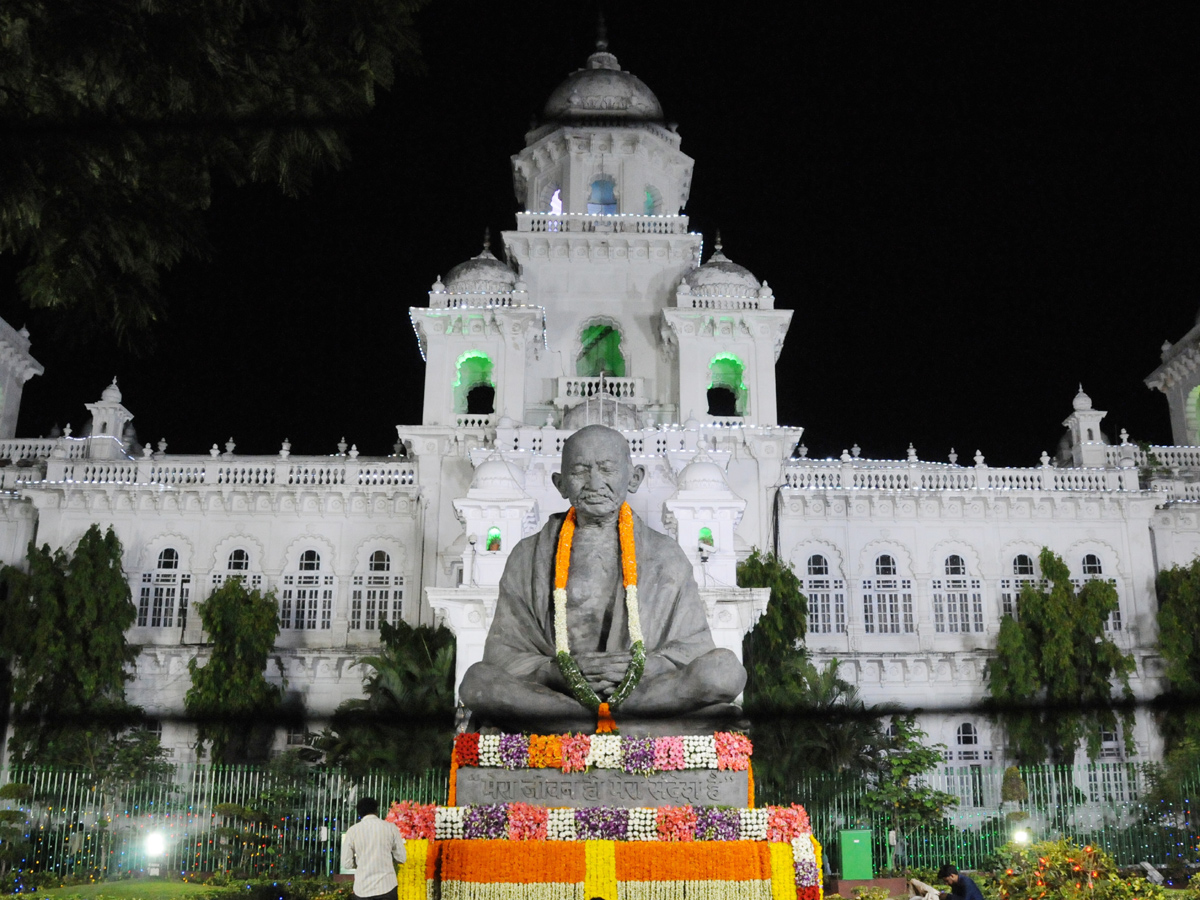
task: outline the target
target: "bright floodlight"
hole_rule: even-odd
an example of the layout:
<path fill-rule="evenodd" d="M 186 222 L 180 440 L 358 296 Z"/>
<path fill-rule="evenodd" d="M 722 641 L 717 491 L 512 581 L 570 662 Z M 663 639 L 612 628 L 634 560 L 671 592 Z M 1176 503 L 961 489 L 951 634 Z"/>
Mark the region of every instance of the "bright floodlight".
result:
<path fill-rule="evenodd" d="M 145 850 L 148 857 L 157 857 L 162 855 L 166 849 L 166 840 L 164 835 L 160 832 L 152 832 L 147 835 L 145 842 Z"/>
<path fill-rule="evenodd" d="M 1030 836 L 1028 832 L 1024 830 L 1016 830 L 1013 835 L 1013 842 L 1020 844 L 1024 844 L 1029 842 Z"/>

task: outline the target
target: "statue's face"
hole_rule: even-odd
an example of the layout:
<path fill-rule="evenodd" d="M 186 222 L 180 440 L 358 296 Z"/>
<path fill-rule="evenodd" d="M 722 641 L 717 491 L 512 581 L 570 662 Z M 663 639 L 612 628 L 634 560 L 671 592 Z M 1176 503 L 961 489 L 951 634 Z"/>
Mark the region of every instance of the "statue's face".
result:
<path fill-rule="evenodd" d="M 601 426 L 592 426 L 579 431 L 568 440 L 564 448 L 561 473 L 553 475 L 553 482 L 560 492 L 576 509 L 578 515 L 585 519 L 602 519 L 610 517 L 618 511 L 627 494 L 636 490 L 644 474 L 644 468 L 632 464 L 626 439 L 617 431 Z"/>

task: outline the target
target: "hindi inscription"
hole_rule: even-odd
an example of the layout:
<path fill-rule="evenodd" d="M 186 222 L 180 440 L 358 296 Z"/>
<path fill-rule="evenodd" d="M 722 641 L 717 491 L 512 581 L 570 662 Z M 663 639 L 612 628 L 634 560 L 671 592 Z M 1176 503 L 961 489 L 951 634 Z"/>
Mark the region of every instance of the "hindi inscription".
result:
<path fill-rule="evenodd" d="M 747 807 L 749 794 L 748 773 L 743 771 L 695 770 L 659 772 L 648 775 L 636 775 L 609 769 L 593 769 L 587 772 L 569 773 L 548 769 L 524 769 L 474 768 L 457 769 L 457 802 L 459 806 L 515 802 L 554 807 L 581 807 L 602 805 L 624 807 L 652 807 L 689 805 Z"/>

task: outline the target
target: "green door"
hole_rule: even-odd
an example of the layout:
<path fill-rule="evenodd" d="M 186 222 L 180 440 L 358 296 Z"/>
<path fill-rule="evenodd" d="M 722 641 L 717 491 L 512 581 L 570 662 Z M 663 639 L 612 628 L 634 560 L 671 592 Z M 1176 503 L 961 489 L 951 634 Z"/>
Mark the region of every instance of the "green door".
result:
<path fill-rule="evenodd" d="M 841 859 L 841 878 L 848 880 L 869 879 L 873 878 L 871 839 L 871 831 L 864 830 L 843 830 L 839 832 Z"/>

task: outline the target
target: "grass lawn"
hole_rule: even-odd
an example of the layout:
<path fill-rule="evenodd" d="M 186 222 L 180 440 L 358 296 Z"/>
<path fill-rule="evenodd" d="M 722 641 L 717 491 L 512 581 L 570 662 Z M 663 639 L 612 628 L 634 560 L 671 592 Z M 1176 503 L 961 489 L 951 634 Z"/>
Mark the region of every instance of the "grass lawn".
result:
<path fill-rule="evenodd" d="M 82 900 L 174 900 L 214 892 L 212 886 L 169 880 L 147 878 L 136 880 L 107 882 L 39 890 L 34 896 L 68 900 L 75 898 Z"/>

